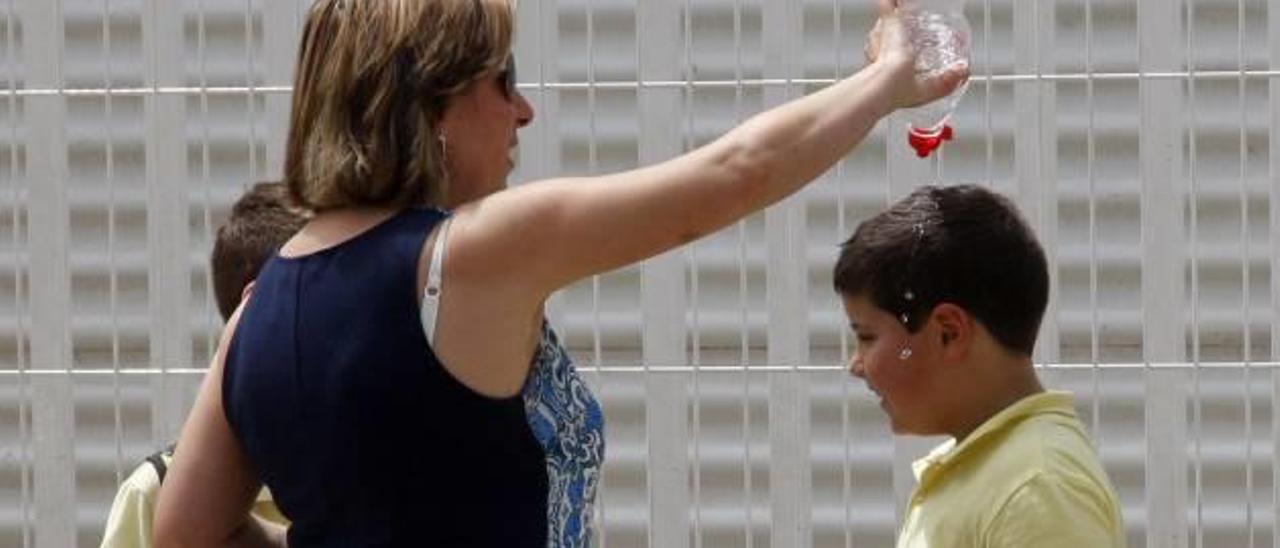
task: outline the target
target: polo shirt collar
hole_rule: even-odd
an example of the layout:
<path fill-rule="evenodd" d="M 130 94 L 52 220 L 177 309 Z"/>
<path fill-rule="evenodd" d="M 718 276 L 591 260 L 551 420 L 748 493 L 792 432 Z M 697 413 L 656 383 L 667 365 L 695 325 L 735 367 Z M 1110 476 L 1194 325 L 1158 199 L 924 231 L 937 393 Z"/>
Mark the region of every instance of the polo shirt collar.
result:
<path fill-rule="evenodd" d="M 913 472 L 918 482 L 922 484 L 931 476 L 964 456 L 983 439 L 1001 431 L 1030 417 L 1038 415 L 1054 414 L 1075 417 L 1073 398 L 1071 393 L 1062 391 L 1046 391 L 1028 396 L 1007 407 L 986 421 L 976 429 L 958 445 L 954 437 L 936 447 L 925 456 L 912 463 Z"/>

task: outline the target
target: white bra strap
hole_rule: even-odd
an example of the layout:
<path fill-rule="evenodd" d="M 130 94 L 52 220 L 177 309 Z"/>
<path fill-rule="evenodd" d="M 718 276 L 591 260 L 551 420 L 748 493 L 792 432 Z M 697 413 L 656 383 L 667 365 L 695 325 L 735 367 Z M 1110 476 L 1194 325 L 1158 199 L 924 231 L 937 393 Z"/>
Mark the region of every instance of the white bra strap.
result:
<path fill-rule="evenodd" d="M 442 290 L 442 267 L 445 256 L 445 246 L 451 219 L 446 218 L 442 223 L 433 246 L 426 287 L 424 293 L 421 309 L 421 320 L 428 344 L 434 348 L 434 338 L 440 299 Z"/>

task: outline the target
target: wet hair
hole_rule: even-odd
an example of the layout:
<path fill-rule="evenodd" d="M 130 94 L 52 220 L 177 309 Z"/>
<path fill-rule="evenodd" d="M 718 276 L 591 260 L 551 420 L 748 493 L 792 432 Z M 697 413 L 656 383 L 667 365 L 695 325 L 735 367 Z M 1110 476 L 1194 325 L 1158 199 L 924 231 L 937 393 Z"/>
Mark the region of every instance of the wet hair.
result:
<path fill-rule="evenodd" d="M 833 276 L 836 292 L 848 297 L 868 297 L 874 305 L 896 316 L 910 332 L 918 331 L 931 311 L 940 303 L 952 303 L 966 310 L 990 332 L 1006 349 L 1030 356 L 1048 300 L 1049 280 L 1047 263 L 1043 249 L 1010 200 L 978 185 L 923 186 L 881 213 L 859 225 L 852 237 L 842 245 Z"/>

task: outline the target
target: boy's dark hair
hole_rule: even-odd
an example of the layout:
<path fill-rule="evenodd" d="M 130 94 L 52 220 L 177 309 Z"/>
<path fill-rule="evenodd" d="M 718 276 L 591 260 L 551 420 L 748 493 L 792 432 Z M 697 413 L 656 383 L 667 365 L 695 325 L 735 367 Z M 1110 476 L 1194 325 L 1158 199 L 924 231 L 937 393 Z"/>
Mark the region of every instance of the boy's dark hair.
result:
<path fill-rule="evenodd" d="M 227 321 L 239 303 L 244 287 L 255 279 L 265 262 L 308 221 L 309 216 L 302 210 L 293 206 L 289 200 L 287 187 L 281 182 L 262 182 L 256 184 L 236 201 L 226 222 L 218 229 L 211 257 L 211 266 L 215 297 L 220 314 Z"/>
<path fill-rule="evenodd" d="M 968 310 L 1005 348 L 1030 356 L 1047 303 L 1049 290 L 1049 275 L 1044 251 L 1010 200 L 975 184 L 944 187 L 924 186 L 859 226 L 851 238 L 843 244 L 833 273 L 835 290 L 843 296 L 868 296 L 874 305 L 895 315 L 911 333 L 919 330 L 927 313 L 943 301 Z"/>

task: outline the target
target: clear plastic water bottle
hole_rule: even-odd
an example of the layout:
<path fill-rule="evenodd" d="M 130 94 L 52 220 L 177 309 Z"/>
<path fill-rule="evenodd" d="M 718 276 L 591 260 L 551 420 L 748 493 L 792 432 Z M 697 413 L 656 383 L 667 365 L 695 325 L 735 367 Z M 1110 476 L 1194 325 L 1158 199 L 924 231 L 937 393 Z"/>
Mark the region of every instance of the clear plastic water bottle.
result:
<path fill-rule="evenodd" d="M 932 76 L 939 75 L 954 67 L 968 65 L 970 57 L 970 26 L 963 12 L 964 0 L 903 0 L 898 7 L 911 41 L 917 52 L 915 68 L 917 73 Z M 967 81 L 949 95 L 933 102 L 903 111 L 908 124 L 908 143 L 922 159 L 927 157 L 945 141 L 952 140 L 952 130 L 947 123 L 967 88 Z"/>

